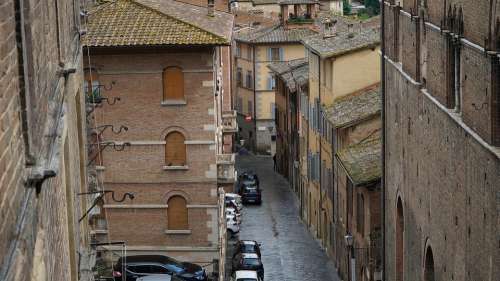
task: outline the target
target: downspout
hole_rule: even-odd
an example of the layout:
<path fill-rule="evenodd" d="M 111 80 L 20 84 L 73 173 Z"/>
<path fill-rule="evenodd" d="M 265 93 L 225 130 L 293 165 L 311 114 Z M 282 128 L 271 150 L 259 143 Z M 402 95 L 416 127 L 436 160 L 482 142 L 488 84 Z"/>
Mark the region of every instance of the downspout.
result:
<path fill-rule="evenodd" d="M 252 46 L 253 72 L 253 88 L 254 96 L 253 109 L 254 133 L 254 152 L 258 152 L 256 151 L 257 143 L 257 124 L 256 115 L 257 117 L 256 110 L 256 75 L 257 77 L 256 68 L 256 64 L 255 49 L 255 45 Z"/>
<path fill-rule="evenodd" d="M 319 217 L 318 221 L 319 223 L 318 227 L 320 231 L 319 232 L 322 232 L 321 222 L 322 222 L 323 211 L 322 184 L 322 147 L 321 136 L 322 138 L 321 131 L 320 129 L 318 141 L 319 155 L 319 175 L 320 173 L 319 180 L 319 191 L 320 195 L 319 210 L 318 215 L 319 213 Z M 318 54 L 318 92 L 319 98 L 317 114 L 317 122 L 318 128 L 322 128 L 321 115 L 322 115 L 321 102 L 321 58 Z M 320 233 L 321 237 L 324 233 Z"/>
<path fill-rule="evenodd" d="M 30 107 L 29 102 L 29 84 L 26 73 L 28 73 L 27 64 L 28 60 L 26 50 L 24 23 L 25 25 L 24 16 L 24 1 L 15 1 L 15 14 L 16 24 L 15 28 L 17 45 L 18 57 L 19 87 L 19 94 L 21 110 L 21 125 L 23 140 L 25 147 L 25 165 L 30 166 L 35 165 L 35 158 L 32 153 L 32 149 L 29 132 L 29 118 L 27 109 Z"/>
<path fill-rule="evenodd" d="M 386 111 L 385 107 L 386 101 L 386 96 L 385 81 L 386 77 L 385 60 L 385 0 L 380 1 L 381 19 L 381 97 L 382 103 L 381 107 L 382 129 L 382 133 L 381 162 L 382 169 L 381 186 L 382 194 L 381 198 L 382 214 L 382 259 L 382 280 L 386 280 L 386 257 L 385 253 L 386 243 L 385 239 L 386 235 L 386 199 L 386 168 L 385 164 L 386 162 L 385 155 L 386 147 L 385 149 L 386 141 Z"/>

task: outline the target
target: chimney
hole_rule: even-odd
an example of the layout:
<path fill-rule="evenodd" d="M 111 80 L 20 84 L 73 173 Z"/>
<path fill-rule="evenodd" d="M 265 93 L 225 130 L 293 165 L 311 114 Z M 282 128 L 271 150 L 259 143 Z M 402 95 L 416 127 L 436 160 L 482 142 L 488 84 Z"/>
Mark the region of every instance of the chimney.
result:
<path fill-rule="evenodd" d="M 215 5 L 214 1 L 216 0 L 208 0 L 207 11 L 208 16 L 209 16 L 213 17 L 214 15 Z"/>

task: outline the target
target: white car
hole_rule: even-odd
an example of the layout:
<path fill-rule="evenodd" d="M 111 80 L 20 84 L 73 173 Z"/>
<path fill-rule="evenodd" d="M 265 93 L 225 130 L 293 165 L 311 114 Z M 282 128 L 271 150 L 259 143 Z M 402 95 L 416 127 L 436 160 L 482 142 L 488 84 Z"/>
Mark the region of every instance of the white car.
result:
<path fill-rule="evenodd" d="M 239 233 L 240 229 L 240 228 L 239 224 L 235 221 L 231 219 L 227 219 L 226 222 L 227 230 L 231 235 L 231 236 L 236 234 Z"/>
<path fill-rule="evenodd" d="M 226 215 L 233 215 L 237 217 L 240 217 L 241 215 L 236 209 L 232 208 L 226 208 Z"/>
<path fill-rule="evenodd" d="M 239 225 L 240 223 L 241 225 L 241 219 L 240 217 L 229 214 L 226 213 L 226 221 L 233 221 Z"/>
<path fill-rule="evenodd" d="M 252 270 L 238 270 L 232 275 L 231 280 L 232 281 L 261 281 L 261 280 L 258 276 L 257 272 Z"/>
<path fill-rule="evenodd" d="M 228 202 L 232 202 L 238 209 L 239 210 L 241 210 L 243 208 L 242 199 L 240 195 L 233 193 L 226 193 L 225 195 L 226 203 Z"/>

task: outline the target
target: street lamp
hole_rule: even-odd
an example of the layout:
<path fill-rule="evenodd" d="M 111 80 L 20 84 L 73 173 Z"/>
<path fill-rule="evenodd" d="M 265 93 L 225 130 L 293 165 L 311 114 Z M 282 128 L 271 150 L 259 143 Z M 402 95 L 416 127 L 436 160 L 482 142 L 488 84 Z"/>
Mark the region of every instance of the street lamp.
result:
<path fill-rule="evenodd" d="M 353 236 L 349 233 L 344 237 L 345 239 L 346 246 L 350 251 L 350 255 L 351 259 L 349 261 L 349 251 L 348 254 L 348 268 L 351 274 L 351 278 L 350 281 L 356 281 L 356 273 L 355 268 L 356 262 L 355 264 L 354 245 L 354 241 Z"/>

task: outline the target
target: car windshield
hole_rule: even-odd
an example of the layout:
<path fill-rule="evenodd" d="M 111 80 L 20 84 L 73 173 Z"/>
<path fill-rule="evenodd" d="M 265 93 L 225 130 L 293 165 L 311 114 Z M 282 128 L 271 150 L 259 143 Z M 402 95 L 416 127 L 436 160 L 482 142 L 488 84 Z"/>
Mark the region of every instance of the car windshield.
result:
<path fill-rule="evenodd" d="M 246 258 L 245 260 L 244 258 L 243 264 L 246 266 L 259 266 L 260 264 L 260 263 L 259 259 L 255 258 Z"/>
<path fill-rule="evenodd" d="M 169 269 L 171 271 L 177 273 L 183 272 L 184 271 L 184 267 L 181 262 L 178 261 L 174 259 L 170 258 L 167 264 L 165 264 L 165 267 Z"/>
<path fill-rule="evenodd" d="M 244 192 L 247 193 L 256 193 L 258 192 L 256 188 L 250 188 L 246 187 Z"/>
<path fill-rule="evenodd" d="M 256 181 L 255 180 L 245 179 L 242 183 L 247 186 L 256 185 Z"/>
<path fill-rule="evenodd" d="M 255 246 L 250 244 L 244 244 L 242 248 L 243 252 L 252 253 L 256 252 L 255 251 Z"/>

